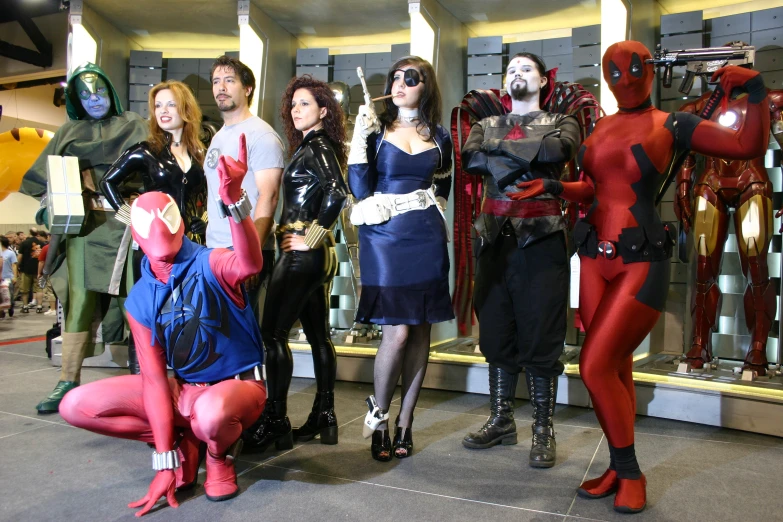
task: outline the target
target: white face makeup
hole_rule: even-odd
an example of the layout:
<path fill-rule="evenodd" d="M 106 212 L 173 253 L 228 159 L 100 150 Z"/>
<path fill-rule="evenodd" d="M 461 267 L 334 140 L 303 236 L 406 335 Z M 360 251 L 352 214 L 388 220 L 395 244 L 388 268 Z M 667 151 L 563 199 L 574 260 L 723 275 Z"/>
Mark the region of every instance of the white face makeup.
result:
<path fill-rule="evenodd" d="M 534 61 L 526 57 L 516 57 L 508 64 L 506 72 L 506 89 L 514 99 L 522 99 L 533 93 L 538 93 L 547 80 L 541 76 Z"/>
<path fill-rule="evenodd" d="M 294 93 L 292 99 L 291 115 L 295 128 L 305 134 L 322 126 L 322 119 L 326 116 L 327 112 L 326 107 L 319 107 L 317 101 L 309 90 L 305 88 L 299 88 Z"/>

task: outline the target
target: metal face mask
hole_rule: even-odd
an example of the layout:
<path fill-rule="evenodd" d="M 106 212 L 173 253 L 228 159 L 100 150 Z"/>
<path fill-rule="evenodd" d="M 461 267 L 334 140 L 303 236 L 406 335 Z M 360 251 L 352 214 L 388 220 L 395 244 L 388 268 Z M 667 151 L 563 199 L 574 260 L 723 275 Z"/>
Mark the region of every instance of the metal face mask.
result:
<path fill-rule="evenodd" d="M 78 75 L 74 82 L 74 87 L 81 103 L 88 116 L 94 119 L 102 119 L 107 116 L 111 108 L 110 88 L 101 76 L 92 72 L 85 72 Z"/>
<path fill-rule="evenodd" d="M 131 224 L 133 238 L 150 258 L 161 259 L 173 259 L 179 251 L 182 245 L 184 233 L 184 226 L 181 215 L 175 201 L 169 195 L 159 192 L 150 192 L 142 195 L 134 201 L 131 207 Z"/>
<path fill-rule="evenodd" d="M 620 108 L 631 109 L 641 106 L 650 98 L 654 73 L 654 66 L 645 62 L 652 57 L 650 52 L 642 43 L 635 41 L 623 41 L 614 44 L 609 47 L 603 57 L 602 66 L 604 78 L 615 97 Z"/>

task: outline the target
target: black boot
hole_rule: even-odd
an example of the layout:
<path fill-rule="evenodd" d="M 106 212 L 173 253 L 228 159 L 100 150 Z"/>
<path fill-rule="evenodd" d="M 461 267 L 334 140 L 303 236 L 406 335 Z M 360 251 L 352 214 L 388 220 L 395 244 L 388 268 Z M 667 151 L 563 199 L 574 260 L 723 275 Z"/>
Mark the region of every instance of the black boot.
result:
<path fill-rule="evenodd" d="M 514 403 L 514 396 L 516 391 L 517 375 L 508 373 L 496 366 L 490 365 L 489 370 L 490 404 L 490 416 L 477 433 L 469 433 L 463 440 L 463 446 L 474 449 L 482 449 L 491 447 L 498 444 L 508 445 L 517 444 L 517 433 L 513 415 Z"/>
<path fill-rule="evenodd" d="M 244 445 L 245 449 L 254 450 L 258 452 L 264 452 L 273 442 L 277 450 L 293 449 L 292 427 L 286 413 L 286 402 L 282 401 L 267 402 L 265 410 L 259 419 L 247 430 L 243 433 Z"/>
<path fill-rule="evenodd" d="M 553 426 L 553 417 L 555 405 L 557 378 L 537 376 L 527 369 L 526 378 L 531 403 L 533 406 L 532 445 L 529 457 L 529 463 L 531 467 L 542 468 L 549 468 L 555 466 L 556 456 L 555 432 Z"/>
<path fill-rule="evenodd" d="M 131 375 L 140 375 L 140 368 L 137 355 L 135 340 L 132 333 L 130 333 L 128 339 L 128 368 Z"/>
<path fill-rule="evenodd" d="M 320 440 L 322 444 L 338 444 L 338 430 L 336 416 L 334 410 L 334 391 L 323 391 L 316 393 L 312 410 L 305 424 L 299 427 L 293 429 L 293 436 L 296 441 L 301 442 L 312 440 L 315 436 L 320 434 Z"/>

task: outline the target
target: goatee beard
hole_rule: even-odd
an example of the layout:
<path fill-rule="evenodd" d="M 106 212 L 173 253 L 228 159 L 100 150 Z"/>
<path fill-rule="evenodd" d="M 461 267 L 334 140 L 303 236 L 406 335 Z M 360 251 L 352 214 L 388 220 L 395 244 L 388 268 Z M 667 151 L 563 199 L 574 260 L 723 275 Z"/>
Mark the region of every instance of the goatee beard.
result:
<path fill-rule="evenodd" d="M 513 100 L 518 101 L 523 101 L 528 94 L 527 84 L 526 82 L 521 85 L 517 83 L 513 84 L 510 91 L 510 94 Z"/>
<path fill-rule="evenodd" d="M 221 106 L 221 102 L 217 102 L 218 108 L 221 112 L 231 111 L 232 110 L 236 109 L 237 105 L 236 104 L 233 100 L 224 100 L 222 105 Z"/>

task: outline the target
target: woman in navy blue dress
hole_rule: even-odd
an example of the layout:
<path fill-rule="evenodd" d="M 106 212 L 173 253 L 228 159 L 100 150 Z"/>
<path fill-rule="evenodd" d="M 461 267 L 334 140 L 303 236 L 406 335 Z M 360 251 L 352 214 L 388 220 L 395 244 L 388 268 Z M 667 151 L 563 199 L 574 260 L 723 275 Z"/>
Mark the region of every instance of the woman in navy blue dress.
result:
<path fill-rule="evenodd" d="M 383 339 L 376 355 L 374 374 L 375 395 L 367 399 L 370 410 L 365 421 L 365 436 L 372 434 L 372 455 L 376 460 L 387 461 L 392 458 L 392 444 L 388 432 L 388 410 L 398 379 L 402 374 L 402 399 L 394 440 L 394 457 L 405 458 L 411 454 L 413 412 L 425 374 L 429 353 L 431 324 L 454 319 L 449 292 L 448 230 L 443 212 L 451 187 L 452 145 L 447 131 L 439 125 L 441 99 L 432 65 L 417 57 L 406 57 L 394 64 L 387 76 L 385 94 L 394 96 L 385 101 L 385 110 L 378 119 L 372 107 L 360 106 L 348 161 L 348 180 L 350 189 L 358 201 L 352 210 L 351 219 L 358 226 L 362 289 L 356 321 L 382 325 Z"/>

